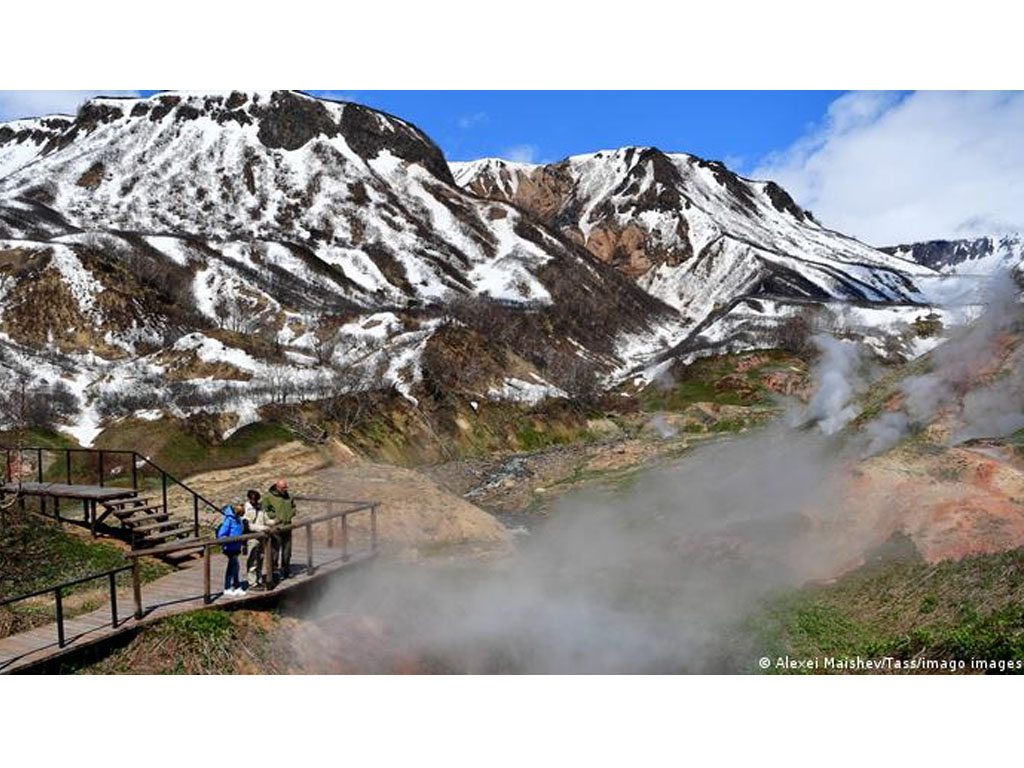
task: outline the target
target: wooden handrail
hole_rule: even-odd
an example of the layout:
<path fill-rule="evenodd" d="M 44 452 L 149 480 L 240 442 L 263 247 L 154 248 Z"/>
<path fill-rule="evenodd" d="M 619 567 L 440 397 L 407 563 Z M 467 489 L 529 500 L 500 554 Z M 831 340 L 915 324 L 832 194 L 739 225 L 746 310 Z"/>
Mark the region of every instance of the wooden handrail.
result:
<path fill-rule="evenodd" d="M 187 485 L 182 481 L 156 464 L 152 460 L 132 449 L 121 449 L 65 447 L 23 446 L 19 447 L 4 447 L 4 451 L 21 453 L 26 452 L 36 452 L 37 456 L 42 452 L 63 452 L 69 455 L 73 453 L 84 453 L 102 455 L 113 454 L 131 455 L 134 461 L 140 459 L 154 469 L 164 475 L 172 482 L 180 486 L 214 510 L 220 509 L 217 505 Z"/>
<path fill-rule="evenodd" d="M 164 469 L 150 460 L 149 458 L 131 450 L 134 457 L 140 459 L 158 471 L 164 476 L 188 492 L 214 510 L 220 512 L 220 507 Z"/>
<path fill-rule="evenodd" d="M 116 592 L 116 575 L 129 569 L 133 571 L 133 582 L 136 586 L 136 595 L 139 594 L 137 560 L 133 563 L 96 574 L 72 580 L 31 593 L 0 601 L 0 607 L 24 600 L 53 593 L 55 605 L 57 636 L 58 646 L 62 648 L 66 645 L 62 591 L 71 586 L 98 579 L 105 578 L 109 580 L 109 590 L 111 621 L 112 626 L 116 628 L 118 624 L 117 597 Z"/>
<path fill-rule="evenodd" d="M 296 519 L 290 524 L 269 527 L 265 530 L 230 537 L 182 541 L 127 553 L 127 557 L 132 560 L 132 577 L 136 619 L 141 619 L 144 614 L 139 566 L 139 557 L 189 550 L 202 549 L 203 556 L 204 604 L 211 602 L 211 554 L 213 547 L 256 540 L 265 541 L 264 562 L 268 586 L 273 589 L 272 566 L 274 541 L 280 534 L 299 528 L 306 528 L 307 568 L 313 569 L 312 527 L 316 524 L 342 518 L 341 561 L 349 561 L 347 526 L 348 515 L 364 512 L 370 513 L 370 557 L 378 554 L 377 529 L 377 503 L 370 502 L 340 510 L 330 509 L 327 513 Z M 332 508 L 335 503 L 349 503 L 322 497 Z M 329 545 L 333 547 L 333 537 L 329 526 Z M 298 501 L 303 499 L 299 496 L 295 496 Z"/>
<path fill-rule="evenodd" d="M 316 495 L 310 495 L 296 494 L 291 497 L 297 501 L 307 501 L 327 503 L 352 504 L 359 505 L 363 507 L 378 503 L 367 500 L 349 500 Z"/>
<path fill-rule="evenodd" d="M 132 568 L 130 564 L 99 573 L 54 585 L 39 590 L 35 592 L 26 594 L 11 598 L 0 600 L 0 608 L 12 603 L 50 593 L 57 589 L 64 589 L 82 583 L 96 579 L 111 576 Z"/>
<path fill-rule="evenodd" d="M 72 453 L 94 454 L 98 456 L 98 486 L 103 487 L 106 481 L 104 469 L 104 457 L 108 455 L 126 455 L 130 457 L 131 468 L 130 477 L 132 490 L 138 491 L 138 470 L 141 462 L 159 473 L 162 493 L 162 503 L 165 512 L 168 508 L 168 484 L 176 485 L 192 496 L 193 505 L 193 533 L 198 539 L 199 533 L 199 506 L 200 502 L 215 511 L 220 511 L 219 506 L 155 463 L 148 457 L 129 449 L 83 448 L 61 447 L 50 448 L 37 446 L 23 446 L 14 448 L 8 447 L 4 448 L 7 458 L 6 477 L 8 482 L 12 482 L 10 457 L 12 452 L 17 452 L 20 461 L 22 455 L 27 452 L 36 454 L 36 468 L 39 484 L 43 483 L 43 464 L 42 457 L 44 452 L 60 454 L 62 451 L 65 457 L 64 466 L 67 484 L 72 484 L 71 460 Z M 95 536 L 95 515 L 93 515 L 93 532 Z"/>
<path fill-rule="evenodd" d="M 125 553 L 128 558 L 135 558 L 209 546 L 248 541 L 261 538 L 333 519 L 371 510 L 378 505 L 372 502 L 367 502 L 361 506 L 352 508 L 325 513 L 314 517 L 297 517 L 292 524 L 273 526 L 264 531 L 259 531 L 232 537 L 191 540 L 185 540 L 142 550 L 136 550 Z M 297 495 L 296 500 L 302 500 Z"/>

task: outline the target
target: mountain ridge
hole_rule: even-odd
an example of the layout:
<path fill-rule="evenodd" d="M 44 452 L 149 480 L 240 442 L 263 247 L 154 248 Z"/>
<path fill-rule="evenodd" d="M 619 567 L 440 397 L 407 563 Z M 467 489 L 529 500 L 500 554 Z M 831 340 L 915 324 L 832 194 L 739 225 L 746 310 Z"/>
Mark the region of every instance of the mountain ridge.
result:
<path fill-rule="evenodd" d="M 904 308 L 907 318 L 928 308 L 917 281 L 935 273 L 824 229 L 774 183 L 745 181 L 718 163 L 641 147 L 573 157 L 514 188 L 495 186 L 490 197 L 421 130 L 407 121 L 357 104 L 324 100 L 294 91 L 206 93 L 164 92 L 144 99 L 92 98 L 71 119 L 52 117 L 0 128 L 0 158 L 10 170 L 0 175 L 0 341 L 9 368 L 66 380 L 88 416 L 89 434 L 113 415 L 152 411 L 118 391 L 154 391 L 178 415 L 223 404 L 227 392 L 240 424 L 281 394 L 285 372 L 294 398 L 339 391 L 338 372 L 355 369 L 375 386 L 392 386 L 413 400 L 423 395 L 423 356 L 443 326 L 465 325 L 519 362 L 478 371 L 465 390 L 470 396 L 534 400 L 598 386 L 609 388 L 677 353 L 769 345 L 778 326 L 809 303 Z M 856 331 L 883 337 L 891 332 L 866 316 Z"/>
<path fill-rule="evenodd" d="M 942 239 L 882 247 L 882 251 L 910 259 L 946 274 L 961 274 L 972 273 L 986 275 L 998 270 L 1018 268 L 1024 260 L 1024 236 L 1019 232 L 1000 235 L 991 235 L 970 239 L 946 240 Z"/>

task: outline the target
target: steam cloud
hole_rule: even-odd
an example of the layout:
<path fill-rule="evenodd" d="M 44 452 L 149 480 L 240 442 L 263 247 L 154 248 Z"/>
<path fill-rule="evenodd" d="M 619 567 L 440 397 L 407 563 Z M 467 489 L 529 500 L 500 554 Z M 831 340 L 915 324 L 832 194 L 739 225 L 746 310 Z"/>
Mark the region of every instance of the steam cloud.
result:
<path fill-rule="evenodd" d="M 851 556 L 850 541 L 821 531 L 804 512 L 817 507 L 820 498 L 832 498 L 841 454 L 830 439 L 815 431 L 794 432 L 781 425 L 747 438 L 707 445 L 670 469 L 648 473 L 638 486 L 614 494 L 589 493 L 564 499 L 549 519 L 522 542 L 516 555 L 500 565 L 450 568 L 383 562 L 339 581 L 318 607 L 321 621 L 331 616 L 374 617 L 429 669 L 464 672 L 619 673 L 729 671 L 742 667 L 745 649 L 722 644 L 722 637 L 761 599 L 776 590 L 830 574 Z M 309 658 L 324 654 L 306 640 L 295 650 Z"/>
<path fill-rule="evenodd" d="M 336 584 L 319 604 L 316 617 L 330 627 L 342 617 L 367 617 L 383 626 L 417 662 L 417 669 L 466 672 L 595 673 L 737 671 L 758 654 L 745 646 L 735 628 L 766 595 L 833 574 L 854 562 L 868 542 L 844 525 L 840 508 L 822 509 L 822 501 L 842 498 L 843 464 L 855 458 L 833 432 L 857 414 L 850 401 L 864 385 L 860 373 L 860 353 L 855 346 L 822 338 L 821 364 L 816 376 L 826 390 L 809 407 L 818 428 L 794 430 L 784 420 L 752 435 L 705 444 L 671 467 L 650 471 L 628 489 L 563 497 L 553 514 L 520 544 L 518 554 L 499 564 L 449 568 L 383 561 Z M 306 638 L 294 648 L 306 661 L 331 654 Z M 387 661 L 362 659 L 357 666 L 363 671 L 390 671 Z"/>
<path fill-rule="evenodd" d="M 866 387 L 867 383 L 860 373 L 863 362 L 861 347 L 855 343 L 820 334 L 812 339 L 821 353 L 814 375 L 816 389 L 807 409 L 807 416 L 817 422 L 820 429 L 827 435 L 835 434 L 859 415 L 860 411 L 853 401 Z"/>
<path fill-rule="evenodd" d="M 859 414 L 855 401 L 866 385 L 864 359 L 856 345 L 823 337 L 815 340 L 822 353 L 814 374 L 819 390 L 805 409 L 752 435 L 704 444 L 671 467 L 645 473 L 628 488 L 564 497 L 552 515 L 522 541 L 517 554 L 498 563 L 442 566 L 382 561 L 333 584 L 311 617 L 339 633 L 326 636 L 327 649 L 305 638 L 294 650 L 307 660 L 327 657 L 351 636 L 342 628 L 365 619 L 380 627 L 396 655 L 414 658 L 417 671 L 568 673 L 718 672 L 742 670 L 765 649 L 748 648 L 736 629 L 765 597 L 812 580 L 832 576 L 855 564 L 880 533 L 857 525 L 843 502 L 848 468 L 865 452 L 874 453 L 894 444 L 915 422 L 920 423 L 961 397 L 965 430 L 1004 431 L 1019 427 L 1024 393 L 1019 372 L 965 398 L 963 389 L 1008 329 L 1016 328 L 1021 314 L 1015 289 L 994 284 L 990 312 L 933 353 L 933 372 L 903 382 L 904 410 L 884 413 L 852 441 L 842 429 Z M 372 653 L 358 662 L 359 671 L 392 671 L 395 661 Z"/>
<path fill-rule="evenodd" d="M 906 377 L 900 388 L 904 399 L 901 411 L 889 412 L 866 426 L 866 432 L 870 438 L 867 449 L 869 456 L 886 450 L 900 441 L 912 426 L 924 426 L 945 410 L 954 409 L 963 425 L 953 437 L 956 442 L 976 437 L 1003 437 L 1024 426 L 1024 371 L 1019 364 L 1012 366 L 1008 374 L 983 387 L 972 387 L 972 382 L 998 357 L 999 347 L 1007 333 L 1021 330 L 1024 310 L 1020 302 L 1020 287 L 1010 271 L 993 274 L 985 290 L 985 310 L 976 322 L 955 331 L 947 341 L 932 352 L 932 369 L 928 374 Z"/>

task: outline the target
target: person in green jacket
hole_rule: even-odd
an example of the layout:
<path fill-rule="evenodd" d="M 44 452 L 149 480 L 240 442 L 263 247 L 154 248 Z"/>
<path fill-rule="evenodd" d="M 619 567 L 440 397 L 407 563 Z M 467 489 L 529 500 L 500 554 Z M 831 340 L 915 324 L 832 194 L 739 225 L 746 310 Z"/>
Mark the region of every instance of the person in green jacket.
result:
<path fill-rule="evenodd" d="M 272 528 L 291 524 L 295 516 L 295 503 L 288 491 L 288 481 L 282 477 L 271 486 L 267 494 L 263 499 L 266 519 Z M 292 531 L 288 530 L 275 534 L 276 544 L 273 548 L 273 555 L 275 578 L 290 578 L 290 564 L 292 549 Z"/>

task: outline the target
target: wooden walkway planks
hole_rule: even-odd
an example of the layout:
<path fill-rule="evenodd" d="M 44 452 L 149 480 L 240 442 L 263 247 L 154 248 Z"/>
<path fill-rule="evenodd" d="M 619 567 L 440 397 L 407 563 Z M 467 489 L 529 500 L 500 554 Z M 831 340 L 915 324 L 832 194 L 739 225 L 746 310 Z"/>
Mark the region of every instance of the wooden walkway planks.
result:
<path fill-rule="evenodd" d="M 44 496 L 101 501 L 115 499 L 135 495 L 136 491 L 131 488 L 123 488 L 107 486 L 78 485 L 61 483 L 35 482 L 25 482 L 21 483 L 7 483 L 0 487 L 0 493 L 9 494 L 20 493 L 29 496 Z"/>
<path fill-rule="evenodd" d="M 56 622 L 0 639 L 0 673 L 12 672 L 40 661 L 54 658 L 74 650 L 169 616 L 208 607 L 203 601 L 204 580 L 202 559 L 183 568 L 142 586 L 144 614 L 141 620 L 134 619 L 134 603 L 131 589 L 118 590 L 117 597 L 118 628 L 112 628 L 109 600 L 105 601 L 104 608 L 64 621 L 66 645 L 62 648 L 58 646 Z M 314 570 L 310 574 L 306 569 L 306 548 L 301 536 L 296 536 L 296 544 L 292 559 L 292 577 L 279 583 L 272 592 L 251 592 L 242 597 L 232 598 L 223 596 L 220 589 L 227 560 L 220 552 L 213 554 L 211 566 L 212 607 L 242 604 L 291 589 L 371 558 L 371 553 L 354 554 L 346 561 L 342 561 L 340 549 L 314 544 L 313 551 Z M 241 576 L 245 577 L 243 556 Z"/>

